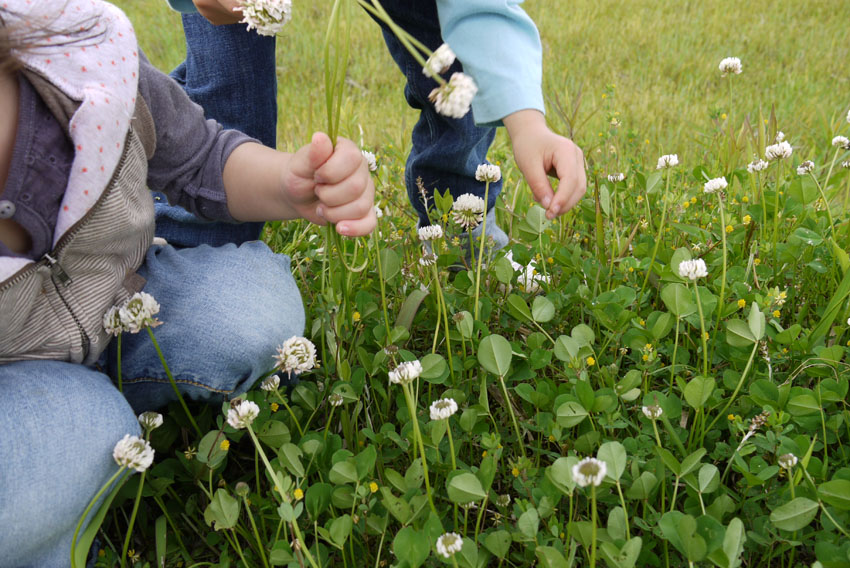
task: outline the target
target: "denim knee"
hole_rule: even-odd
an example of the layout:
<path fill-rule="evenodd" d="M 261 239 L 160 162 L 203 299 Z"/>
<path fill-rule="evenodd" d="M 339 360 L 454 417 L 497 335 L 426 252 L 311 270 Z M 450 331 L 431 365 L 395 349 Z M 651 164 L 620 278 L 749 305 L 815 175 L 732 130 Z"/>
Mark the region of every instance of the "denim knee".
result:
<path fill-rule="evenodd" d="M 148 280 L 144 290 L 153 295 L 161 304 L 160 320 L 164 323 L 153 330 L 168 365 L 181 391 L 191 399 L 216 402 L 245 392 L 263 374 L 272 369 L 277 346 L 290 337 L 303 334 L 305 318 L 301 297 L 290 271 L 289 258 L 272 252 L 263 242 L 250 242 L 238 247 L 230 245 L 215 248 L 207 246 L 177 250 L 172 247 L 154 247 L 139 273 Z M 147 333 L 125 336 L 122 340 L 124 391 L 136 411 L 153 409 L 172 401 L 175 397 L 162 364 Z M 109 360 L 114 374 L 116 360 L 113 343 Z"/>
<path fill-rule="evenodd" d="M 131 407 L 106 375 L 80 365 L 53 361 L 26 361 L 0 365 L 0 462 L 0 558 L 0 566 L 63 566 L 69 564 L 71 539 L 77 523 L 90 500 L 118 468 L 111 455 L 115 444 L 126 434 L 139 435 L 140 427 Z"/>

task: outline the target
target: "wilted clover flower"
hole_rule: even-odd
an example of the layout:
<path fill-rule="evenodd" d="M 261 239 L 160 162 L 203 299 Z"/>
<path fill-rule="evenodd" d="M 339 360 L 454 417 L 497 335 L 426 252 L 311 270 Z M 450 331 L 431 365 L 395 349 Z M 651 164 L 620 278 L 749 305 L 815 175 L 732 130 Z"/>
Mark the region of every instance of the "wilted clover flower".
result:
<path fill-rule="evenodd" d="M 795 467 L 798 462 L 798 458 L 793 454 L 787 453 L 782 455 L 778 458 L 778 462 L 781 467 L 789 471 Z"/>
<path fill-rule="evenodd" d="M 377 164 L 376 157 L 374 153 L 366 150 L 361 150 L 361 152 L 368 165 L 369 171 L 373 172 L 377 170 Z"/>
<path fill-rule="evenodd" d="M 678 155 L 676 154 L 672 154 L 668 155 L 664 155 L 659 158 L 657 164 L 657 170 L 671 168 L 676 166 L 679 164 Z"/>
<path fill-rule="evenodd" d="M 431 420 L 442 420 L 447 419 L 456 413 L 458 409 L 458 406 L 454 399 L 450 398 L 443 398 L 445 399 L 440 399 L 432 403 L 430 407 L 430 416 Z"/>
<path fill-rule="evenodd" d="M 235 429 L 242 429 L 250 426 L 259 413 L 259 406 L 252 402 L 242 399 L 237 399 L 231 402 L 231 406 L 227 413 L 227 423 Z"/>
<path fill-rule="evenodd" d="M 429 77 L 434 78 L 438 75 L 445 73 L 454 62 L 456 58 L 455 54 L 445 42 L 430 55 L 423 68 L 423 74 Z"/>
<path fill-rule="evenodd" d="M 767 161 L 757 158 L 752 162 L 748 164 L 747 169 L 749 173 L 753 173 L 762 171 L 766 169 L 770 165 Z"/>
<path fill-rule="evenodd" d="M 701 259 L 695 259 L 689 260 L 682 261 L 679 265 L 678 270 L 680 277 L 695 280 L 702 277 L 706 277 L 708 274 L 705 262 Z"/>
<path fill-rule="evenodd" d="M 317 366 L 315 345 L 309 340 L 303 337 L 293 336 L 284 342 L 278 349 L 278 353 L 275 357 L 279 369 L 286 372 L 293 372 L 302 373 L 310 370 Z"/>
<path fill-rule="evenodd" d="M 485 208 L 485 203 L 483 198 L 467 193 L 460 196 L 455 200 L 452 208 L 454 220 L 466 230 L 474 229 L 483 219 Z"/>
<path fill-rule="evenodd" d="M 422 255 L 419 260 L 419 264 L 424 267 L 428 267 L 433 266 L 436 262 L 438 258 L 436 254 L 427 252 Z"/>
<path fill-rule="evenodd" d="M 126 434 L 115 446 L 113 452 L 113 457 L 116 463 L 120 466 L 134 469 L 138 472 L 143 472 L 150 467 L 154 458 L 154 451 L 147 441 L 137 436 L 133 436 Z"/>
<path fill-rule="evenodd" d="M 443 228 L 439 225 L 427 225 L 429 226 L 422 227 L 418 229 L 418 236 L 420 241 L 429 241 L 439 239 L 443 237 Z"/>
<path fill-rule="evenodd" d="M 437 552 L 445 558 L 450 558 L 462 549 L 463 541 L 462 537 L 458 534 L 453 532 L 445 533 L 439 537 L 436 543 Z"/>
<path fill-rule="evenodd" d="M 498 165 L 490 164 L 480 164 L 476 170 L 475 177 L 477 181 L 493 183 L 498 182 L 501 178 L 501 172 Z"/>
<path fill-rule="evenodd" d="M 591 457 L 587 457 L 578 462 L 572 469 L 572 476 L 577 485 L 581 487 L 586 487 L 590 485 L 599 486 L 602 482 L 607 472 L 607 466 L 605 462 Z"/>
<path fill-rule="evenodd" d="M 163 424 L 163 418 L 161 414 L 153 411 L 142 412 L 138 417 L 138 421 L 146 431 L 151 431 L 157 428 Z"/>
<path fill-rule="evenodd" d="M 840 147 L 843 149 L 850 149 L 850 141 L 847 137 L 843 136 L 835 136 L 832 140 L 832 147 Z"/>
<path fill-rule="evenodd" d="M 278 390 L 280 383 L 280 377 L 275 374 L 266 378 L 260 385 L 260 389 L 268 392 Z"/>
<path fill-rule="evenodd" d="M 415 361 L 403 362 L 398 365 L 395 370 L 389 372 L 389 379 L 392 384 L 408 384 L 420 376 L 423 370 L 421 364 L 418 360 L 413 360 Z"/>
<path fill-rule="evenodd" d="M 782 140 L 765 148 L 765 156 L 768 161 L 772 161 L 778 159 L 787 159 L 793 154 L 793 150 L 790 144 L 786 141 Z"/>
<path fill-rule="evenodd" d="M 719 69 L 724 77 L 730 74 L 740 74 L 742 71 L 742 67 L 741 60 L 736 57 L 727 57 L 722 59 L 719 65 Z"/>
<path fill-rule="evenodd" d="M 643 414 L 648 418 L 652 420 L 657 420 L 663 413 L 663 409 L 658 405 L 651 405 L 647 406 L 643 406 L 642 409 Z"/>
<path fill-rule="evenodd" d="M 464 73 L 455 72 L 448 82 L 434 89 L 429 95 L 429 100 L 434 103 L 437 112 L 445 116 L 458 119 L 466 115 L 470 108 L 471 102 L 478 89 L 473 79 Z"/>
<path fill-rule="evenodd" d="M 103 323 L 104 331 L 116 337 L 126 330 L 120 316 L 120 308 L 117 306 L 112 306 L 103 318 Z"/>
<path fill-rule="evenodd" d="M 334 407 L 337 407 L 342 405 L 344 401 L 343 396 L 338 393 L 334 393 L 329 396 L 329 404 Z"/>
<path fill-rule="evenodd" d="M 609 174 L 607 177 L 608 181 L 612 183 L 622 182 L 625 178 L 625 174 L 623 173 L 616 173 L 614 174 Z"/>
<path fill-rule="evenodd" d="M 132 333 L 137 333 L 147 327 L 155 327 L 163 323 L 152 316 L 160 312 L 160 306 L 156 300 L 150 294 L 143 292 L 136 292 L 118 311 L 118 315 L 125 331 Z"/>
<path fill-rule="evenodd" d="M 723 177 L 715 178 L 708 181 L 704 184 L 704 193 L 716 193 L 717 191 L 721 191 L 727 188 L 728 184 L 724 176 Z"/>
<path fill-rule="evenodd" d="M 806 160 L 797 167 L 797 171 L 798 175 L 805 175 L 811 173 L 814 169 L 815 165 L 811 160 Z"/>
<path fill-rule="evenodd" d="M 234 11 L 241 11 L 243 15 L 241 22 L 247 24 L 247 30 L 256 29 L 259 35 L 273 36 L 278 34 L 291 19 L 292 15 L 292 0 L 243 0 L 240 7 L 234 8 Z"/>

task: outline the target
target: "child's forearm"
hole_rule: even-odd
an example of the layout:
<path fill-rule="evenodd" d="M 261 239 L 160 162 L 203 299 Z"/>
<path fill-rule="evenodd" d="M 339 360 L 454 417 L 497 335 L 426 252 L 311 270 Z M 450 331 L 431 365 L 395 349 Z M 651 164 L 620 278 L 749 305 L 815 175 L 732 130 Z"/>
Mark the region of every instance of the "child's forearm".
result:
<path fill-rule="evenodd" d="M 279 152 L 256 143 L 245 143 L 237 147 L 230 155 L 224 167 L 223 176 L 229 211 L 234 218 L 240 221 L 260 221 L 294 219 L 301 217 L 288 202 L 283 184 L 283 173 L 292 157 L 289 153 Z"/>

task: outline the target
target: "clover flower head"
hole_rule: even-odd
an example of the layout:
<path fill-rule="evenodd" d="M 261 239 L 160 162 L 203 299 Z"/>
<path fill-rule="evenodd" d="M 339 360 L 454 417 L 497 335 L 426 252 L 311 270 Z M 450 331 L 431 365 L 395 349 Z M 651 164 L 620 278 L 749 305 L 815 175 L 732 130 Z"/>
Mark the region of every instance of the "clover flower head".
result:
<path fill-rule="evenodd" d="M 765 170 L 769 166 L 768 162 L 757 157 L 754 161 L 748 164 L 747 169 L 749 173 L 754 173 L 759 172 Z"/>
<path fill-rule="evenodd" d="M 607 472 L 607 466 L 605 462 L 591 457 L 587 457 L 578 462 L 572 469 L 572 476 L 577 485 L 581 487 L 586 487 L 590 485 L 599 486 L 602 482 Z"/>
<path fill-rule="evenodd" d="M 103 317 L 103 327 L 106 332 L 116 337 L 126 330 L 120 316 L 120 307 L 116 306 L 112 306 Z"/>
<path fill-rule="evenodd" d="M 810 160 L 806 160 L 800 164 L 797 168 L 797 175 L 805 175 L 810 173 L 814 170 L 815 164 Z"/>
<path fill-rule="evenodd" d="M 663 413 L 663 409 L 658 405 L 651 405 L 647 406 L 642 406 L 642 411 L 645 416 L 649 419 L 653 420 L 657 420 Z"/>
<path fill-rule="evenodd" d="M 696 280 L 699 278 L 708 276 L 706 263 L 701 259 L 694 259 L 692 260 L 688 260 L 682 261 L 679 265 L 678 270 L 680 277 L 692 280 Z"/>
<path fill-rule="evenodd" d="M 790 453 L 782 454 L 778 459 L 779 466 L 789 471 L 795 467 L 798 462 L 798 458 L 794 454 Z"/>
<path fill-rule="evenodd" d="M 722 59 L 719 65 L 719 69 L 724 77 L 730 74 L 740 74 L 742 71 L 742 67 L 741 60 L 736 57 L 727 57 Z"/>
<path fill-rule="evenodd" d="M 455 72 L 448 82 L 432 90 L 429 96 L 429 100 L 434 103 L 437 112 L 445 116 L 458 119 L 466 115 L 470 108 L 473 99 L 478 89 L 473 79 L 464 73 Z"/>
<path fill-rule="evenodd" d="M 443 533 L 437 540 L 436 547 L 438 553 L 445 558 L 450 558 L 462 549 L 463 541 L 462 537 L 458 534 L 453 532 Z"/>
<path fill-rule="evenodd" d="M 426 252 L 419 258 L 419 264 L 424 267 L 429 267 L 434 265 L 437 261 L 437 255 L 433 253 Z"/>
<path fill-rule="evenodd" d="M 657 170 L 672 168 L 679 164 L 678 155 L 676 154 L 671 154 L 667 155 L 664 155 L 659 158 L 657 164 Z"/>
<path fill-rule="evenodd" d="M 230 409 L 228 410 L 226 419 L 228 424 L 235 429 L 242 429 L 250 426 L 259 414 L 259 409 L 258 405 L 250 401 L 243 399 L 236 399 L 231 402 Z"/>
<path fill-rule="evenodd" d="M 243 0 L 241 6 L 234 8 L 234 11 L 241 11 L 243 16 L 240 22 L 247 24 L 247 30 L 256 29 L 259 35 L 276 36 L 292 18 L 292 0 Z"/>
<path fill-rule="evenodd" d="M 373 172 L 377 170 L 377 164 L 376 157 L 374 153 L 366 150 L 360 150 L 367 164 L 370 171 Z"/>
<path fill-rule="evenodd" d="M 137 436 L 133 436 L 126 434 L 122 439 L 117 442 L 113 450 L 113 457 L 116 463 L 120 466 L 134 469 L 138 472 L 143 472 L 149 468 L 153 461 L 154 457 L 154 451 L 147 441 Z"/>
<path fill-rule="evenodd" d="M 469 192 L 458 197 L 454 202 L 452 210 L 454 221 L 466 230 L 472 230 L 480 224 L 484 217 L 485 205 L 484 199 Z"/>
<path fill-rule="evenodd" d="M 444 237 L 442 226 L 434 224 L 422 227 L 418 228 L 418 236 L 420 241 L 430 241 L 439 239 Z"/>
<path fill-rule="evenodd" d="M 163 424 L 163 416 L 159 413 L 152 411 L 147 411 L 142 413 L 138 416 L 138 420 L 141 426 L 147 431 L 151 431 L 159 427 Z"/>
<path fill-rule="evenodd" d="M 482 182 L 496 183 L 501 180 L 501 171 L 499 165 L 489 164 L 480 164 L 476 170 L 475 177 L 477 181 Z"/>
<path fill-rule="evenodd" d="M 389 372 L 389 379 L 392 384 L 408 384 L 419 377 L 423 370 L 420 361 L 414 360 L 415 361 L 404 362 L 400 363 L 394 370 Z"/>
<path fill-rule="evenodd" d="M 280 377 L 276 374 L 274 374 L 264 379 L 260 386 L 260 389 L 269 392 L 278 390 L 280 383 Z"/>
<path fill-rule="evenodd" d="M 609 174 L 607 177 L 608 181 L 612 183 L 622 182 L 625 178 L 625 174 L 623 173 L 615 173 L 613 174 Z"/>
<path fill-rule="evenodd" d="M 793 154 L 793 150 L 790 144 L 787 141 L 783 140 L 765 148 L 765 158 L 769 161 L 773 161 L 779 159 L 787 159 Z"/>
<path fill-rule="evenodd" d="M 334 393 L 329 396 L 329 404 L 334 407 L 338 407 L 342 405 L 344 401 L 343 396 L 338 393 Z"/>
<path fill-rule="evenodd" d="M 840 147 L 844 149 L 850 148 L 850 141 L 847 137 L 838 135 L 840 136 L 835 136 L 832 140 L 832 147 Z"/>
<path fill-rule="evenodd" d="M 311 341 L 303 337 L 297 336 L 293 336 L 284 342 L 278 349 L 278 353 L 275 357 L 277 364 L 277 368 L 285 372 L 293 372 L 302 373 L 311 370 L 317 366 L 316 347 Z"/>
<path fill-rule="evenodd" d="M 428 58 L 423 69 L 423 74 L 429 77 L 433 78 L 446 72 L 454 62 L 456 58 L 455 54 L 448 45 L 444 43 L 433 52 Z"/>
<path fill-rule="evenodd" d="M 775 137 L 775 141 L 776 143 L 780 143 L 784 141 L 785 139 L 785 135 L 783 131 L 778 131 Z"/>
<path fill-rule="evenodd" d="M 137 333 L 148 327 L 154 328 L 162 323 L 153 316 L 160 311 L 160 305 L 150 294 L 143 292 L 136 292 L 118 311 L 118 316 L 120 319 L 124 330 L 133 333 Z"/>
<path fill-rule="evenodd" d="M 841 163 L 841 167 L 845 169 L 850 169 L 850 160 L 846 160 Z"/>
<path fill-rule="evenodd" d="M 510 494 L 501 494 L 496 497 L 495 501 L 496 505 L 502 507 L 506 507 L 510 504 L 512 499 Z"/>
<path fill-rule="evenodd" d="M 442 420 L 447 419 L 456 413 L 458 409 L 458 406 L 454 399 L 450 398 L 443 398 L 432 403 L 430 407 L 430 416 L 431 420 Z"/>
<path fill-rule="evenodd" d="M 723 177 L 715 178 L 708 181 L 704 184 L 704 193 L 712 194 L 722 190 L 726 189 L 728 185 L 727 181 L 724 176 Z"/>

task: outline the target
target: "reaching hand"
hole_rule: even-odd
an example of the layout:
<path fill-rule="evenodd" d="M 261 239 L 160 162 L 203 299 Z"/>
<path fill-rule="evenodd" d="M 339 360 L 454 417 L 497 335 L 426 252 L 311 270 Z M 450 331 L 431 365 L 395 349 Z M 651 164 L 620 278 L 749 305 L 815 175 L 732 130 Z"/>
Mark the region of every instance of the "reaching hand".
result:
<path fill-rule="evenodd" d="M 339 138 L 335 149 L 326 133 L 315 133 L 310 144 L 299 149 L 291 159 L 282 179 L 288 203 L 299 215 L 322 226 L 327 222 L 335 223 L 337 232 L 345 236 L 360 236 L 369 234 L 375 228 L 377 220 L 374 208 L 374 186 L 366 162 L 357 146 L 350 140 Z"/>
<path fill-rule="evenodd" d="M 215 25 L 220 25 L 238 23 L 242 18 L 242 11 L 234 11 L 234 8 L 240 7 L 242 3 L 240 0 L 192 0 L 199 13 L 211 23 Z"/>
<path fill-rule="evenodd" d="M 504 121 L 512 141 L 515 160 L 530 187 L 536 201 L 546 209 L 547 218 L 552 219 L 572 208 L 586 192 L 586 177 L 583 153 L 571 140 L 550 131 L 541 112 L 534 110 L 522 110 L 505 117 Z M 553 189 L 547 175 L 551 175 L 560 179 L 556 193 Z"/>

